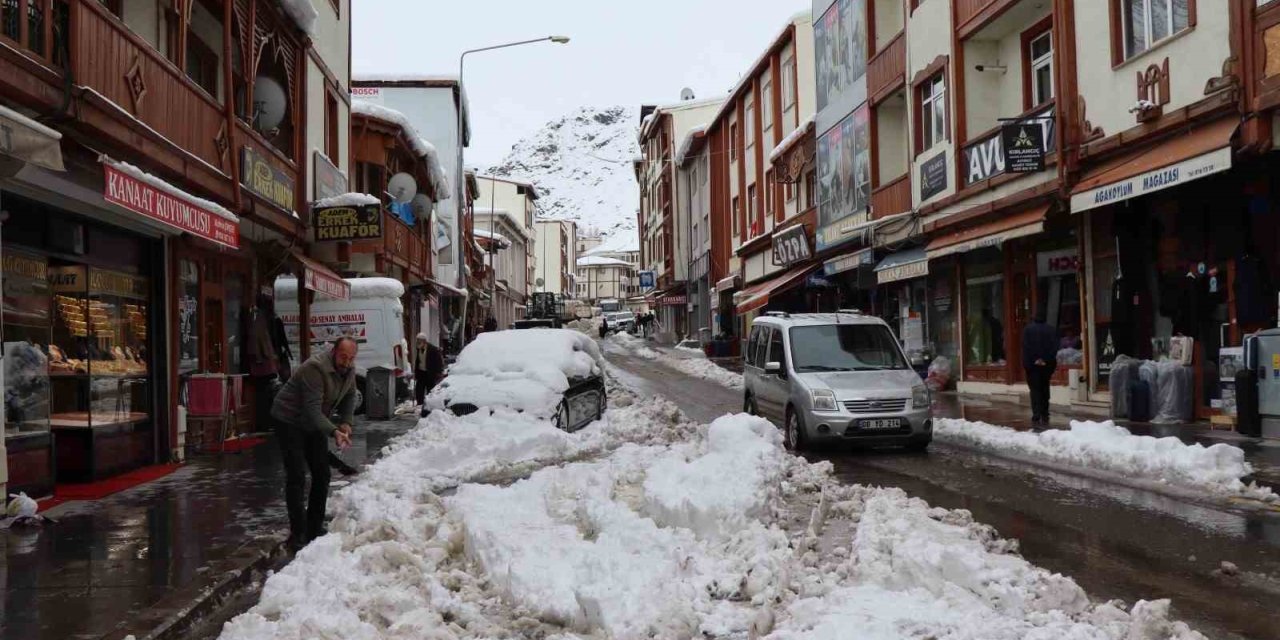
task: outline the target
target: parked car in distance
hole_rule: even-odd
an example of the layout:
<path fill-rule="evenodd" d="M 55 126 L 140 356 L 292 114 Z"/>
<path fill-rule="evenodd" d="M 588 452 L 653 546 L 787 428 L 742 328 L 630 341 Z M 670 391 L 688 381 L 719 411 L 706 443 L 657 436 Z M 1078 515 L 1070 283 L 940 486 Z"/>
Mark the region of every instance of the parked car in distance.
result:
<path fill-rule="evenodd" d="M 771 312 L 756 319 L 749 334 L 744 360 L 744 411 L 766 417 L 784 429 L 786 445 L 796 451 L 820 443 L 846 442 L 867 445 L 895 445 L 917 450 L 926 450 L 932 439 L 931 395 L 918 374 L 912 370 L 900 345 L 884 320 L 851 312 L 793 315 Z"/>
<path fill-rule="evenodd" d="M 630 311 L 618 311 L 604 314 L 610 330 L 616 332 L 634 333 L 636 328 L 636 317 L 634 313 Z"/>
<path fill-rule="evenodd" d="M 454 364 L 449 367 L 443 380 L 424 400 L 428 410 L 447 410 L 457 415 L 466 415 L 483 410 L 507 409 L 551 420 L 557 428 L 571 432 L 579 430 L 602 416 L 607 407 L 606 389 L 603 376 L 604 362 L 596 342 L 584 333 L 569 329 L 530 328 L 482 333 L 462 350 Z"/>

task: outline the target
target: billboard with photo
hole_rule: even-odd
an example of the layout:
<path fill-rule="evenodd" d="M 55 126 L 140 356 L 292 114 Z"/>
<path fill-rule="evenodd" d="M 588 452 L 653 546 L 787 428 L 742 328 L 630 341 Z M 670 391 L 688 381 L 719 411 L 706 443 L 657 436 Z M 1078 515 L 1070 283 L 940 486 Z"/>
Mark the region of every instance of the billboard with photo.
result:
<path fill-rule="evenodd" d="M 849 220 L 851 216 L 866 213 L 870 200 L 871 185 L 869 106 L 863 105 L 823 135 L 818 141 L 819 187 L 819 223 L 818 244 L 820 250 L 854 238 L 841 229 L 856 224 L 860 220 Z"/>
<path fill-rule="evenodd" d="M 820 113 L 830 105 L 848 104 L 848 110 L 865 100 L 865 82 L 858 82 L 865 76 L 867 60 L 866 0 L 836 0 L 814 24 L 817 83 L 817 108 Z M 861 96 L 857 96 L 856 88 L 861 88 Z"/>

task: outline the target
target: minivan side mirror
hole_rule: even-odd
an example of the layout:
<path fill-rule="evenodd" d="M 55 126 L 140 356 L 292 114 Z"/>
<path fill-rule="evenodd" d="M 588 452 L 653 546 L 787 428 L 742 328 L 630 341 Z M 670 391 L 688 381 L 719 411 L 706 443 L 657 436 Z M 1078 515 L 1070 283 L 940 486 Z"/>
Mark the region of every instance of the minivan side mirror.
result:
<path fill-rule="evenodd" d="M 781 363 L 777 362 L 767 362 L 764 368 L 764 373 L 770 375 L 777 375 L 781 376 L 783 375 Z"/>

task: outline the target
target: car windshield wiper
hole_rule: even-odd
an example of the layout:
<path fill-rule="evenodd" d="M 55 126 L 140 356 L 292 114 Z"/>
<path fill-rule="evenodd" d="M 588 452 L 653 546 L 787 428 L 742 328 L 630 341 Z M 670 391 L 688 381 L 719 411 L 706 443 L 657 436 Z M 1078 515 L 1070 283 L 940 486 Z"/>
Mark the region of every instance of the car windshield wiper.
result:
<path fill-rule="evenodd" d="M 808 371 L 823 372 L 832 372 L 851 371 L 856 369 L 845 367 L 835 367 L 823 365 L 808 365 L 800 368 Z"/>

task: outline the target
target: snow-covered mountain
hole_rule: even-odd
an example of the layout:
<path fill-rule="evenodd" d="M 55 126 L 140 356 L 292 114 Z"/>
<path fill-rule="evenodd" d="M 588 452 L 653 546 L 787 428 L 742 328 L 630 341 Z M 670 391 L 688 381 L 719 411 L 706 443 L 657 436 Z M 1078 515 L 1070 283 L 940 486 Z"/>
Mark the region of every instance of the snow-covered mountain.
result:
<path fill-rule="evenodd" d="M 548 123 L 536 133 L 516 143 L 503 162 L 488 169 L 490 175 L 526 180 L 537 185 L 541 196 L 537 202 L 539 217 L 577 220 L 581 232 L 594 230 L 605 236 L 612 236 L 620 232 L 635 235 L 639 194 L 632 163 L 639 152 L 636 136 L 638 118 L 637 109 L 616 106 L 612 107 L 584 107 Z"/>

